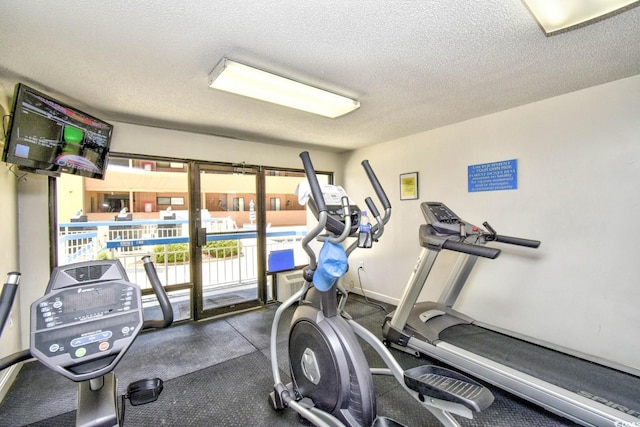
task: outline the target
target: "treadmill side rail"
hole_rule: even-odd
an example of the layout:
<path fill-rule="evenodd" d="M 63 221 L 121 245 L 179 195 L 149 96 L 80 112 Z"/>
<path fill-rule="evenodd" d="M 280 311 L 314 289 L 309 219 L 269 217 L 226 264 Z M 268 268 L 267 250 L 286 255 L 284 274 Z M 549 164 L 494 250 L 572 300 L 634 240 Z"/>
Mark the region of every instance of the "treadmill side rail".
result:
<path fill-rule="evenodd" d="M 495 385 L 510 393 L 523 398 L 552 412 L 582 425 L 597 427 L 609 427 L 632 426 L 638 425 L 640 419 L 583 396 L 490 360 L 458 347 L 442 341 L 434 345 L 425 343 L 416 339 L 410 339 L 408 346 L 417 350 L 424 354 L 445 362 L 450 366 L 472 374 L 475 378 Z"/>

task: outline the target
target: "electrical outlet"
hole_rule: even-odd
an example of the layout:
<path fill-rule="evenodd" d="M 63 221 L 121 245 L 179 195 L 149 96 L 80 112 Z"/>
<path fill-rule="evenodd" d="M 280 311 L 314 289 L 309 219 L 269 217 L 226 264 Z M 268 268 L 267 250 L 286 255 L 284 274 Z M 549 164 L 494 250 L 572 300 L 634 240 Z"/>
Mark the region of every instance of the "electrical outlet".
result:
<path fill-rule="evenodd" d="M 360 261 L 359 267 L 360 269 L 364 269 L 364 261 Z"/>
<path fill-rule="evenodd" d="M 350 280 L 349 284 L 349 288 L 352 289 L 354 288 L 354 280 Z"/>

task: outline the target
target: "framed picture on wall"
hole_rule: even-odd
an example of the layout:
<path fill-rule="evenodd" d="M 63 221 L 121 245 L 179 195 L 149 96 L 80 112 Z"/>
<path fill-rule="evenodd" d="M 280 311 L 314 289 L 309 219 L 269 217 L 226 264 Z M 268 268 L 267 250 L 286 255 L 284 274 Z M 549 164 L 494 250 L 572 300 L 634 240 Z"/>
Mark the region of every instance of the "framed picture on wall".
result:
<path fill-rule="evenodd" d="M 405 173 L 400 175 L 400 200 L 411 200 L 418 199 L 418 172 L 412 172 L 410 173 Z"/>

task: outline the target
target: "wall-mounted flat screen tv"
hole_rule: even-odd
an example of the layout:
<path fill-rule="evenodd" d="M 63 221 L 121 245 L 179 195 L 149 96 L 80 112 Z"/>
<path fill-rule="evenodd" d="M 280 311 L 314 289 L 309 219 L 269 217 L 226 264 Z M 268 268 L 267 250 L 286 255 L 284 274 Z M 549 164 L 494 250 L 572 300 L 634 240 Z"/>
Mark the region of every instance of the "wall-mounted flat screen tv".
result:
<path fill-rule="evenodd" d="M 19 168 L 32 172 L 57 175 L 61 172 L 79 175 L 91 178 L 104 179 L 113 127 L 112 125 L 60 102 L 19 82 L 16 86 L 11 117 L 2 158 L 4 162 L 16 164 Z"/>

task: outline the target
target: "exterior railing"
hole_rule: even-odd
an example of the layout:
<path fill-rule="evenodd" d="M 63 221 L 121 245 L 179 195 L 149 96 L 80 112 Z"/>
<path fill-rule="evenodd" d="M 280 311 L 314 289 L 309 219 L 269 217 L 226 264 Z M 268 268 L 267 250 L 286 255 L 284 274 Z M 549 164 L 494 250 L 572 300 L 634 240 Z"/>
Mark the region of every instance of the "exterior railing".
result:
<path fill-rule="evenodd" d="M 149 286 L 141 259 L 145 255 L 151 255 L 163 286 L 191 282 L 189 254 L 188 220 L 173 220 L 92 221 L 63 223 L 59 225 L 59 264 L 63 264 L 96 259 L 119 259 L 127 271 L 130 280 L 144 288 Z M 221 288 L 257 282 L 257 234 L 255 230 L 238 229 L 223 218 L 212 218 L 202 221 L 207 231 L 207 244 L 202 249 L 202 279 L 204 288 Z M 268 228 L 267 233 L 267 252 L 283 249 L 294 249 L 296 259 L 305 260 L 307 255 L 301 250 L 300 242 L 306 233 L 306 227 L 302 226 Z"/>

